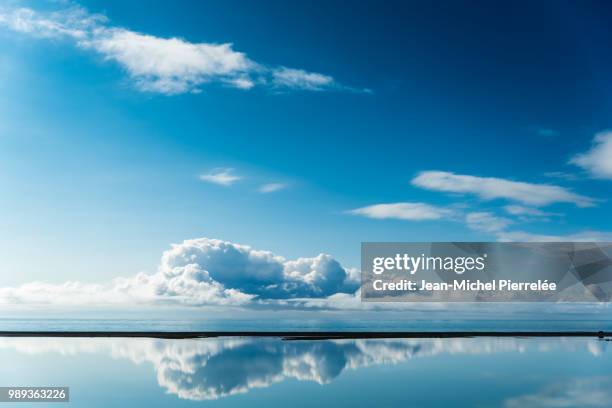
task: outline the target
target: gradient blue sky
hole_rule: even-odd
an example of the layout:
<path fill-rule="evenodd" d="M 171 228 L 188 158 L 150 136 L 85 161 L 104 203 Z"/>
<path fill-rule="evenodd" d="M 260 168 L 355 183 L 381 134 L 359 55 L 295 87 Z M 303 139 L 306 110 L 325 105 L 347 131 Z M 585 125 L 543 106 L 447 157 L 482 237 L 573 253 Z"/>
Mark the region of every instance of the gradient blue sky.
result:
<path fill-rule="evenodd" d="M 81 1 L 87 12 L 106 15 L 105 27 L 118 27 L 160 38 L 177 37 L 188 43 L 227 43 L 264 67 L 287 67 L 327 76 L 333 82 L 322 87 L 261 85 L 239 90 L 214 77 L 183 92 L 168 93 L 145 90 L 126 66 L 106 53 L 61 35 L 41 35 L 12 27 L 6 17 L 16 8 L 27 7 L 52 20 L 46 12 L 74 8 L 76 3 L 2 1 L 5 20 L 0 19 L 0 245 L 2 256 L 2 285 L 16 285 L 34 280 L 95 282 L 142 271 L 155 272 L 163 251 L 187 238 L 210 237 L 246 244 L 291 258 L 329 253 L 346 266 L 358 267 L 360 241 L 492 241 L 517 231 L 525 240 L 542 235 L 557 237 L 611 237 L 610 197 L 612 182 L 607 160 L 612 160 L 609 136 L 612 82 L 612 8 L 604 2 L 384 2 L 329 2 L 288 6 L 286 2 L 214 1 Z M 422 171 L 435 171 L 503 180 L 552 185 L 593 200 L 587 208 L 559 199 L 543 205 L 505 196 L 490 199 L 474 189 L 485 182 L 475 178 L 471 192 L 418 186 L 412 180 Z M 387 203 L 419 203 L 441 211 L 435 219 L 407 219 L 387 210 L 383 219 L 369 218 L 367 210 L 350 214 L 351 210 Z M 226 170 L 242 179 L 228 185 L 219 185 L 200 178 Z M 468 215 L 486 213 L 484 225 L 470 225 Z M 257 190 L 271 182 L 285 187 L 265 194 Z M 503 207 L 508 205 L 521 206 L 511 214 Z M 590 155 L 580 164 L 576 156 Z"/>

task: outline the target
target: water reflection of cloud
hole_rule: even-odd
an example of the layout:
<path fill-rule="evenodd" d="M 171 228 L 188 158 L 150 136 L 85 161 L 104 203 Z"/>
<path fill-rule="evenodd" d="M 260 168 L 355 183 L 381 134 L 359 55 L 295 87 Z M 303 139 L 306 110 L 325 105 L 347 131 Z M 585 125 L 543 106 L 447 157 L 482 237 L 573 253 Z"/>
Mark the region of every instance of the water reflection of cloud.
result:
<path fill-rule="evenodd" d="M 609 407 L 612 400 L 612 377 L 589 377 L 587 378 L 575 378 L 565 381 L 559 381 L 549 384 L 533 394 L 524 395 L 506 400 L 504 406 L 507 408 L 535 408 L 592 407 Z"/>
<path fill-rule="evenodd" d="M 148 363 L 154 365 L 159 385 L 168 392 L 185 399 L 198 400 L 209 400 L 246 392 L 255 388 L 262 388 L 289 379 L 327 384 L 346 370 L 353 370 L 373 365 L 402 363 L 412 358 L 432 356 L 443 354 L 486 354 L 535 351 L 542 352 L 559 350 L 572 351 L 584 349 L 596 356 L 604 352 L 605 343 L 596 340 L 574 339 L 536 339 L 496 338 L 459 339 L 381 339 L 302 341 L 283 341 L 273 338 L 237 338 L 175 340 L 120 338 L 99 338 L 89 339 L 67 338 L 0 338 L 0 349 L 8 349 L 27 354 L 58 353 L 68 356 L 86 353 L 102 353 L 117 359 L 126 359 L 137 364 Z M 515 406 L 513 400 L 508 400 L 509 406 Z"/>

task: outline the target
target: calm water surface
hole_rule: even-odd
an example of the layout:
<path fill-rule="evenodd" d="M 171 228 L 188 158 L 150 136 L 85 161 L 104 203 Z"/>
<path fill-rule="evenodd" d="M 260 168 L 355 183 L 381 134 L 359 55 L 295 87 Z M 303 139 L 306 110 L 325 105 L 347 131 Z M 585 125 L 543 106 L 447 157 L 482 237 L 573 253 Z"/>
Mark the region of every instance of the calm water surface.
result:
<path fill-rule="evenodd" d="M 47 405 L 79 407 L 196 407 L 271 407 L 289 405 L 293 407 L 384 407 L 388 406 L 417 407 L 609 407 L 612 400 L 612 354 L 609 341 L 592 338 L 490 338 L 288 341 L 276 338 L 233 337 L 225 338 L 174 340 L 122 338 L 0 338 L 0 385 L 48 385 L 71 387 L 71 402 Z M 46 404 L 15 403 L 2 406 L 40 407 Z"/>
<path fill-rule="evenodd" d="M 15 319 L 0 318 L 0 331 L 244 331 L 406 331 L 553 331 L 612 331 L 612 318 L 596 320 L 584 318 L 571 319 L 564 317 L 540 320 L 510 319 L 413 319 L 350 319 L 344 318 L 306 319 L 302 318 L 284 319 L 188 319 L 184 320 L 176 319 L 167 320 L 153 319 Z"/>

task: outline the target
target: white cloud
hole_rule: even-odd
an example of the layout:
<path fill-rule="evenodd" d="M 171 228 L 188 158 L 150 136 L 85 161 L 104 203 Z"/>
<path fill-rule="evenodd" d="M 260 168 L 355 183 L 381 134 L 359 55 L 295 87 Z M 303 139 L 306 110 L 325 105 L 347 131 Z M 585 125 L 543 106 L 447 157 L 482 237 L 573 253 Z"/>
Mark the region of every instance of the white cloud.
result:
<path fill-rule="evenodd" d="M 508 226 L 513 222 L 507 218 L 499 217 L 489 212 L 471 212 L 466 215 L 466 222 L 468 227 L 475 230 L 483 232 L 495 232 L 504 230 Z"/>
<path fill-rule="evenodd" d="M 242 177 L 237 175 L 233 174 L 233 169 L 229 168 L 224 168 L 220 169 L 217 169 L 208 174 L 204 174 L 199 176 L 200 180 L 224 186 L 229 186 L 242 179 Z"/>
<path fill-rule="evenodd" d="M 581 207 L 592 206 L 594 200 L 588 197 L 578 195 L 563 187 L 547 184 L 537 184 L 508 180 L 499 178 L 462 175 L 441 171 L 425 171 L 418 174 L 411 182 L 415 186 L 431 190 L 453 193 L 468 194 L 474 194 L 483 200 L 504 199 L 515 201 L 528 205 L 537 206 L 542 206 L 560 202 L 569 202 Z"/>
<path fill-rule="evenodd" d="M 257 190 L 261 193 L 270 193 L 282 190 L 288 188 L 287 184 L 283 183 L 269 183 L 261 185 Z"/>
<path fill-rule="evenodd" d="M 106 283 L 96 284 L 73 281 L 57 284 L 42 282 L 34 282 L 15 287 L 0 287 L 0 304 L 7 305 L 13 304 L 30 306 L 41 305 L 53 305 L 81 307 L 95 305 L 142 305 L 165 304 L 190 306 L 211 305 L 238 306 L 251 301 L 255 296 L 246 294 L 234 289 L 227 289 L 219 283 L 212 280 L 207 273 L 196 268 L 189 268 L 181 276 L 169 277 L 162 273 L 150 274 L 140 273 L 130 278 L 118 278 Z"/>
<path fill-rule="evenodd" d="M 247 90 L 252 88 L 256 85 L 255 84 L 252 80 L 245 75 L 246 76 L 235 78 L 236 79 L 231 79 L 227 82 L 231 85 L 237 88 Z"/>
<path fill-rule="evenodd" d="M 138 90 L 169 95 L 201 91 L 201 85 L 208 83 L 219 83 L 239 89 L 247 90 L 259 85 L 276 89 L 317 91 L 330 90 L 349 90 L 353 89 L 341 85 L 331 76 L 299 69 L 283 67 L 271 67 L 254 62 L 244 53 L 235 50 L 232 43 L 219 43 L 192 42 L 178 37 L 164 38 L 111 25 L 103 15 L 89 13 L 84 7 L 74 6 L 65 9 L 49 12 L 42 12 L 27 8 L 0 8 L 0 26 L 17 33 L 38 38 L 59 38 L 73 41 L 79 47 L 95 51 L 107 60 L 116 62 L 125 70 Z"/>
<path fill-rule="evenodd" d="M 565 235 L 556 235 L 536 234 L 524 231 L 508 231 L 509 227 L 518 221 L 496 215 L 488 211 L 482 211 L 464 212 L 457 208 L 446 208 L 433 206 L 428 204 L 415 202 L 416 203 L 401 203 L 379 204 L 347 211 L 348 214 L 356 215 L 376 219 L 393 219 L 414 221 L 427 220 L 447 220 L 453 222 L 463 222 L 469 229 L 492 235 L 497 241 L 506 242 L 603 242 L 612 241 L 612 233 L 596 231 L 584 231 L 577 233 Z M 559 214 L 544 212 L 536 208 L 515 205 L 508 205 L 503 208 L 509 214 L 518 216 L 519 220 L 529 220 L 529 217 L 538 217 L 555 216 Z M 327 305 L 332 304 L 340 308 L 359 308 L 359 295 L 337 294 L 330 297 L 323 302 Z M 308 301 L 309 306 L 316 307 L 319 300 Z"/>
<path fill-rule="evenodd" d="M 125 68 L 141 90 L 169 94 L 176 94 L 197 90 L 199 85 L 214 80 L 227 81 L 242 89 L 248 89 L 249 80 L 244 76 L 257 65 L 249 60 L 244 53 L 234 51 L 231 44 L 192 43 L 178 38 L 160 38 L 123 29 L 107 29 L 93 36 L 91 40 L 81 42 L 84 47 L 95 49 L 107 59 L 116 61 Z"/>
<path fill-rule="evenodd" d="M 332 77 L 318 73 L 308 72 L 301 69 L 296 69 L 281 67 L 272 71 L 273 82 L 276 86 L 288 88 L 289 89 L 302 90 L 321 91 L 334 85 L 335 83 Z"/>
<path fill-rule="evenodd" d="M 436 220 L 450 216 L 454 213 L 451 210 L 430 205 L 425 203 L 415 202 L 402 202 L 398 203 L 378 204 L 347 211 L 349 214 L 363 216 L 376 219 L 395 219 L 416 221 L 421 220 Z"/>
<path fill-rule="evenodd" d="M 4 26 L 13 31 L 23 34 L 29 35 L 40 38 L 52 38 L 65 37 L 77 40 L 84 39 L 89 35 L 90 31 L 102 24 L 106 21 L 105 17 L 101 15 L 87 13 L 86 10 L 80 7 L 70 7 L 70 8 L 59 11 L 42 14 L 28 8 L 0 8 L 0 27 Z"/>
<path fill-rule="evenodd" d="M 536 208 L 528 207 L 517 205 L 507 205 L 503 207 L 505 211 L 509 214 L 518 216 L 539 217 L 546 217 L 556 215 L 552 213 L 546 212 Z"/>
<path fill-rule="evenodd" d="M 588 171 L 592 177 L 604 179 L 612 179 L 612 131 L 604 131 L 595 135 L 591 149 L 588 152 L 577 155 L 570 160 L 570 163 L 574 164 Z"/>
<path fill-rule="evenodd" d="M 132 277 L 115 279 L 107 283 L 99 284 L 72 282 L 58 284 L 34 282 L 15 287 L 0 287 L 0 304 L 19 304 L 34 305 L 47 304 L 77 306 L 119 304 L 164 304 L 194 306 L 215 305 L 232 306 L 247 305 L 257 301 L 273 305 L 281 305 L 283 301 L 289 299 L 326 297 L 339 293 L 354 293 L 359 286 L 358 271 L 344 268 L 329 255 L 323 254 L 310 258 L 300 258 L 288 261 L 267 251 L 255 250 L 247 246 L 214 239 L 200 238 L 173 245 L 163 253 L 158 272 L 153 274 L 140 273 Z"/>

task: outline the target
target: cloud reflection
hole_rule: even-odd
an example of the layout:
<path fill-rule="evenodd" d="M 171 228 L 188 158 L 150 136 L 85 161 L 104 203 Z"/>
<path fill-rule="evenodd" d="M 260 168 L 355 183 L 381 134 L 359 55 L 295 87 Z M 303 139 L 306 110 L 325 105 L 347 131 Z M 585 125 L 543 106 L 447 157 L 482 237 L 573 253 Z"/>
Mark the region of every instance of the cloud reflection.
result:
<path fill-rule="evenodd" d="M 322 385 L 329 383 L 347 370 L 354 370 L 373 365 L 402 363 L 414 358 L 448 354 L 486 354 L 535 351 L 544 352 L 560 350 L 573 351 L 585 349 L 595 356 L 602 354 L 607 343 L 593 339 L 579 342 L 568 339 L 536 339 L 530 340 L 511 338 L 442 339 L 381 339 L 302 341 L 285 341 L 275 338 L 236 338 L 221 338 L 177 340 L 122 338 L 0 338 L 0 349 L 8 349 L 27 354 L 56 353 L 67 356 L 91 353 L 105 354 L 115 359 L 126 359 L 136 364 L 149 363 L 154 367 L 159 385 L 168 392 L 184 399 L 197 400 L 211 400 L 245 392 L 257 388 L 264 388 L 289 379 L 315 382 Z M 518 401 L 509 400 L 509 406 Z"/>
<path fill-rule="evenodd" d="M 537 392 L 509 399 L 505 401 L 504 408 L 534 408 L 591 407 L 609 407 L 612 400 L 612 377 L 588 377 L 586 378 L 574 378 L 566 381 L 562 381 L 549 384 Z"/>

